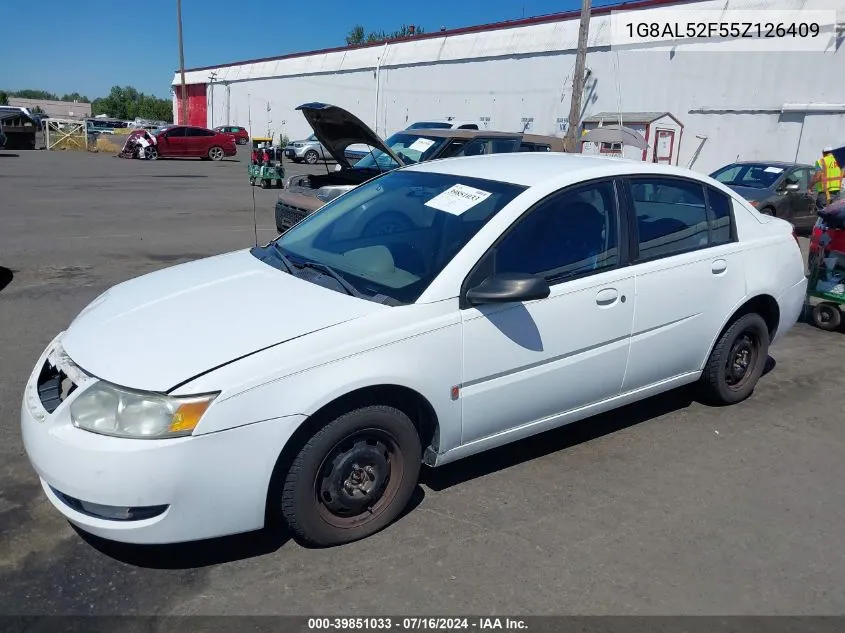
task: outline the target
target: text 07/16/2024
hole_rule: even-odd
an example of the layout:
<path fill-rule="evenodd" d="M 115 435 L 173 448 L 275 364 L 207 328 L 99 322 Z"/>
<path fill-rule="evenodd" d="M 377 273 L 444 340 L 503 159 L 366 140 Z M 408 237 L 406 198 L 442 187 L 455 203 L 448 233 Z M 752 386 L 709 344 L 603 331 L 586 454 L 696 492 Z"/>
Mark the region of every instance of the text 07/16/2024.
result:
<path fill-rule="evenodd" d="M 678 9 L 655 9 L 634 11 L 615 11 L 611 13 L 611 48 L 616 49 L 647 51 L 665 50 L 681 47 L 685 50 L 720 52 L 769 52 L 786 51 L 823 52 L 836 49 L 836 12 L 828 10 L 730 10 L 721 11 Z"/>

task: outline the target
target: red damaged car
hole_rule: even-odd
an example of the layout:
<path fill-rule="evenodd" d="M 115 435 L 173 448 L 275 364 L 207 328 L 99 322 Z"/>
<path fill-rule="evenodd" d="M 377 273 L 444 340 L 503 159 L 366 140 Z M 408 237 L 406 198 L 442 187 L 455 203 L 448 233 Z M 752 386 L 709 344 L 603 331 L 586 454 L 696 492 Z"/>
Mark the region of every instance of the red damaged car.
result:
<path fill-rule="evenodd" d="M 172 158 L 186 158 L 191 157 L 218 161 L 227 156 L 234 156 L 238 153 L 234 136 L 201 127 L 174 125 L 158 129 L 153 132 L 156 137 L 157 143 L 153 148 L 149 148 L 145 151 L 155 150 L 155 157 Z"/>

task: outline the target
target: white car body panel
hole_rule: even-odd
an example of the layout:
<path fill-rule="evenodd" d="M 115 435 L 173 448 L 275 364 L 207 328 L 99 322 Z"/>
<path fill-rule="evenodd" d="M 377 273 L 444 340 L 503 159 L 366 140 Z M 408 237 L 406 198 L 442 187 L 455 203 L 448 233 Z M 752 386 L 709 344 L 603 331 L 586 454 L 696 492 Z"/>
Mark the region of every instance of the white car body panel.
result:
<path fill-rule="evenodd" d="M 270 474 L 293 432 L 321 408 L 360 389 L 389 387 L 410 390 L 434 412 L 438 430 L 425 461 L 436 466 L 695 381 L 727 320 L 749 299 L 766 295 L 778 303 L 777 341 L 797 321 L 806 291 L 803 260 L 788 222 L 763 216 L 718 182 L 683 169 L 632 161 L 546 153 L 525 153 L 451 159 L 414 165 L 403 169 L 505 181 L 530 187 L 485 224 L 411 305 L 391 307 L 355 298 L 286 274 L 241 251 L 166 269 L 119 285 L 92 302 L 42 355 L 27 382 L 21 414 L 24 445 L 51 502 L 72 522 L 99 536 L 132 543 L 168 543 L 222 535 L 262 528 Z M 706 183 L 732 199 L 737 242 L 598 273 L 552 286 L 550 298 L 517 304 L 460 309 L 461 286 L 469 271 L 502 233 L 535 203 L 568 185 L 626 174 L 676 175 Z M 72 426 L 68 407 L 97 378 L 135 389 L 184 395 L 220 392 L 190 437 L 136 441 L 99 435 Z M 50 415 L 40 404 L 35 383 L 49 353 L 92 374 Z M 168 505 L 167 511 L 153 518 L 120 523 L 76 511 L 52 489 L 95 504 L 119 506 Z"/>
<path fill-rule="evenodd" d="M 361 301 L 279 272 L 256 259 L 246 250 L 200 260 L 145 275 L 117 285 L 77 317 L 63 339 L 63 347 L 70 357 L 89 373 L 117 384 L 137 389 L 165 392 L 192 376 L 259 350 L 350 319 L 388 309 L 377 304 Z M 135 334 L 144 331 L 143 338 Z"/>

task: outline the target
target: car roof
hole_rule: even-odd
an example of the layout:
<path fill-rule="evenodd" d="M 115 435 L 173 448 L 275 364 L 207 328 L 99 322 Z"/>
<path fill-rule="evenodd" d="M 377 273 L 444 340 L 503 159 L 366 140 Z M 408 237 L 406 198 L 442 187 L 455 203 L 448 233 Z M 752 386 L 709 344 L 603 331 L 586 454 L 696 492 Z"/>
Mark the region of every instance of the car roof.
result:
<path fill-rule="evenodd" d="M 750 160 L 748 161 L 736 161 L 723 166 L 726 167 L 733 165 L 764 165 L 785 168 L 795 167 L 812 168 L 812 165 L 801 163 L 795 163 L 787 161 L 778 161 L 756 160 Z"/>
<path fill-rule="evenodd" d="M 556 152 L 520 152 L 444 159 L 421 162 L 404 168 L 402 170 L 454 175 L 491 180 L 531 187 L 558 180 L 565 176 L 576 182 L 581 175 L 585 178 L 610 177 L 627 174 L 672 175 L 703 180 L 706 176 L 684 168 L 621 158 Z"/>
<path fill-rule="evenodd" d="M 554 148 L 559 147 L 563 152 L 563 140 L 557 137 L 529 134 L 525 134 L 517 132 L 507 132 L 488 130 L 456 129 L 416 129 L 412 130 L 402 130 L 396 134 L 403 134 L 441 138 L 454 138 L 473 139 L 478 137 L 493 138 L 503 138 L 518 139 L 529 143 L 548 144 Z"/>

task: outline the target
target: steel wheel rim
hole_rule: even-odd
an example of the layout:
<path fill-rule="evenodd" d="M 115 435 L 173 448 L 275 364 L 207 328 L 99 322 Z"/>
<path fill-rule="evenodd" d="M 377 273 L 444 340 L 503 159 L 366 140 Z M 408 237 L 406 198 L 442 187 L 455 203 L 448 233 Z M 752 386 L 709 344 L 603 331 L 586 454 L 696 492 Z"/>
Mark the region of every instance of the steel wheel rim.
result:
<path fill-rule="evenodd" d="M 222 156 L 223 154 L 223 150 L 215 147 L 211 149 L 211 158 L 214 160 L 218 160 L 223 157 Z"/>
<path fill-rule="evenodd" d="M 737 390 L 742 389 L 750 379 L 757 364 L 759 353 L 759 342 L 756 336 L 749 332 L 743 332 L 734 342 L 729 353 L 725 369 L 725 382 L 730 389 Z"/>
<path fill-rule="evenodd" d="M 394 436 L 383 429 L 367 428 L 355 432 L 335 444 L 322 460 L 314 479 L 314 498 L 319 515 L 327 523 L 339 529 L 352 529 L 377 518 L 394 500 L 402 482 L 405 459 Z"/>
<path fill-rule="evenodd" d="M 817 310 L 819 321 L 824 324 L 830 323 L 833 318 L 832 313 L 832 309 L 827 306 L 822 306 Z"/>

